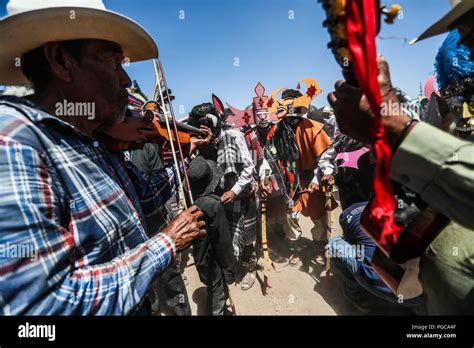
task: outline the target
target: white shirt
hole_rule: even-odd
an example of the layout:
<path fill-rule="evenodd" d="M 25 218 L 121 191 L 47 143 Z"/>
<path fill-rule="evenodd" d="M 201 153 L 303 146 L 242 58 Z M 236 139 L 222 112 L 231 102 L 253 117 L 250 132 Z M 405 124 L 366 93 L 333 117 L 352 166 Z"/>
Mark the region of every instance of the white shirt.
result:
<path fill-rule="evenodd" d="M 240 150 L 243 164 L 243 168 L 237 181 L 234 185 L 231 190 L 238 196 L 246 186 L 250 183 L 252 178 L 252 174 L 254 170 L 254 164 L 250 153 L 247 146 L 244 136 L 240 131 L 233 129 L 229 129 L 221 131 L 221 136 L 224 136 L 225 132 L 231 133 L 235 140 L 235 144 L 237 145 Z"/>

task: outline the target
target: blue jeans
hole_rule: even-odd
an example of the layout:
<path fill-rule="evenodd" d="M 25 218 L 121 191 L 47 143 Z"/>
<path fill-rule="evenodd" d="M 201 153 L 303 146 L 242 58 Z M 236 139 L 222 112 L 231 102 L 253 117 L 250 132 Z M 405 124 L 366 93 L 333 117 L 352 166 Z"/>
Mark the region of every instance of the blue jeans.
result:
<path fill-rule="evenodd" d="M 367 202 L 353 204 L 340 215 L 340 224 L 343 230 L 343 237 L 337 236 L 329 240 L 328 249 L 332 264 L 344 275 L 346 285 L 349 291 L 355 292 L 361 287 L 376 296 L 392 303 L 400 304 L 397 297 L 372 268 L 372 258 L 376 249 L 376 245 L 364 231 L 360 228 L 360 218 Z M 409 306 L 416 305 L 419 303 L 418 298 L 410 300 L 405 300 L 402 305 Z"/>

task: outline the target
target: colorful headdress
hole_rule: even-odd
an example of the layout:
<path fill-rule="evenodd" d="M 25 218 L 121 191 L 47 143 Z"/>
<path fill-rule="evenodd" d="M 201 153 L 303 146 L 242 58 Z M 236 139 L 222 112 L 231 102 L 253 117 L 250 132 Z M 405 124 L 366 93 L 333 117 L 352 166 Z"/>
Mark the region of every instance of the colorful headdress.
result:
<path fill-rule="evenodd" d="M 141 90 L 136 80 L 134 80 L 131 87 L 128 90 L 129 108 L 130 108 L 136 111 L 142 111 L 143 106 L 146 104 L 149 99 L 148 98 Z"/>
<path fill-rule="evenodd" d="M 131 87 L 127 89 L 128 91 L 129 108 L 137 112 L 144 114 L 145 110 L 150 109 L 155 110 L 159 113 L 164 114 L 161 105 L 161 100 L 156 100 L 150 99 L 143 93 L 135 79 Z M 168 98 L 166 91 L 163 91 L 163 99 L 165 103 L 169 103 Z M 170 96 L 171 101 L 175 99 L 173 95 L 171 90 L 169 88 L 168 92 Z"/>
<path fill-rule="evenodd" d="M 463 80 L 464 78 L 472 76 L 474 72 L 474 63 L 470 58 L 470 50 L 463 45 L 459 43 L 460 37 L 458 29 L 451 31 L 442 44 L 436 56 L 435 67 L 438 85 L 439 89 L 444 89 L 449 86 Z"/>
<path fill-rule="evenodd" d="M 238 128 L 255 124 L 255 116 L 257 112 L 268 111 L 271 105 L 268 104 L 269 100 L 269 97 L 264 95 L 265 89 L 263 85 L 259 81 L 255 88 L 255 92 L 257 96 L 253 98 L 252 106 L 250 106 L 244 110 L 238 109 L 228 104 L 227 104 L 232 113 L 232 114 L 228 116 L 227 122 L 230 124 L 233 124 L 233 127 Z M 276 115 L 269 114 L 269 121 L 277 121 Z"/>
<path fill-rule="evenodd" d="M 301 96 L 294 99 L 292 105 L 294 108 L 299 107 L 304 107 L 308 109 L 313 99 L 323 91 L 319 86 L 317 82 L 314 78 L 306 78 L 298 82 L 304 82 L 307 86 L 306 92 Z M 277 95 L 281 92 L 287 88 L 283 87 L 273 91 L 267 103 L 269 106 L 269 112 L 272 114 L 277 112 L 279 105 L 282 105 L 282 99 L 277 100 Z"/>
<path fill-rule="evenodd" d="M 470 58 L 470 50 L 460 43 L 460 35 L 457 29 L 451 31 L 441 46 L 437 54 L 435 64 L 437 79 L 441 95 L 448 104 L 451 110 L 455 112 L 456 116 L 456 130 L 463 132 L 472 132 L 474 128 L 474 63 Z"/>
<path fill-rule="evenodd" d="M 259 82 L 258 83 L 255 88 L 255 92 L 257 96 L 253 98 L 253 107 L 254 113 L 258 112 L 259 111 L 268 111 L 267 104 L 268 100 L 268 96 L 264 96 L 265 89 L 263 85 Z"/>

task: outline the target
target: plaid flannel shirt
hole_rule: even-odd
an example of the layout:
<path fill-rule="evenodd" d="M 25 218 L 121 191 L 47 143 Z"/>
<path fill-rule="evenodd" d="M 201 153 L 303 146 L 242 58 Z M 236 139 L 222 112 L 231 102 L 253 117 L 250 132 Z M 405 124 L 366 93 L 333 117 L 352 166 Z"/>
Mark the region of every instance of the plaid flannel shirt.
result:
<path fill-rule="evenodd" d="M 0 314 L 66 315 L 115 314 L 129 314 L 142 303 L 153 280 L 173 262 L 176 249 L 173 240 L 162 232 L 151 239 L 147 237 L 144 219 L 146 215 L 154 213 L 161 204 L 168 199 L 175 188 L 174 175 L 170 166 L 151 178 L 143 174 L 131 164 L 106 149 L 101 142 L 88 137 L 69 124 L 51 115 L 24 99 L 16 97 L 0 97 Z"/>
<path fill-rule="evenodd" d="M 220 142 L 217 154 L 217 164 L 222 168 L 224 176 L 230 173 L 234 173 L 237 179 L 231 190 L 238 196 L 250 183 L 252 178 L 252 174 L 254 170 L 254 165 L 243 134 L 238 130 L 229 128 L 222 130 L 220 136 Z M 224 185 L 220 184 L 222 188 Z"/>

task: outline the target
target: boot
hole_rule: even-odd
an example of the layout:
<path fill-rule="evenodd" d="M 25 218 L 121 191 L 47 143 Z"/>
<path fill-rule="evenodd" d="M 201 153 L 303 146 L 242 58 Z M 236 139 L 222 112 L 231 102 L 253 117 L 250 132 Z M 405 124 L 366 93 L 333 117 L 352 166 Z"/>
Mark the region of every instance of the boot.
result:
<path fill-rule="evenodd" d="M 251 288 L 254 284 L 256 280 L 256 273 L 257 259 L 255 247 L 253 244 L 250 244 L 245 246 L 242 257 L 243 262 L 243 266 L 246 272 L 246 274 L 241 282 L 241 289 L 245 291 Z"/>

